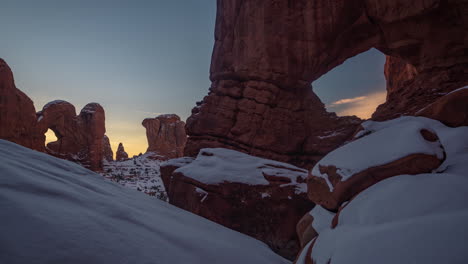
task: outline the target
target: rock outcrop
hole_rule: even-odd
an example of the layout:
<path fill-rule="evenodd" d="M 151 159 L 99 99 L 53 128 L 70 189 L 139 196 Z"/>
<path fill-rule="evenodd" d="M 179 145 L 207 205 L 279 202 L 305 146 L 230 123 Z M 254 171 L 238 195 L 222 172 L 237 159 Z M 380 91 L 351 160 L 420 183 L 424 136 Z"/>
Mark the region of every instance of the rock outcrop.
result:
<path fill-rule="evenodd" d="M 110 161 L 109 162 L 114 160 L 113 157 L 113 152 L 110 143 L 109 138 L 105 135 L 104 134 L 103 141 L 103 157 L 106 161 Z"/>
<path fill-rule="evenodd" d="M 116 152 L 116 161 L 120 161 L 127 160 L 129 157 L 127 153 L 127 151 L 126 153 L 124 147 L 122 143 L 119 143 L 118 148 Z"/>
<path fill-rule="evenodd" d="M 185 153 L 193 157 L 203 147 L 225 147 L 268 158 L 300 164 L 312 165 L 327 153 L 345 142 L 359 123 L 359 119 L 339 118 L 326 112 L 323 105 L 311 89 L 310 83 L 346 60 L 373 47 L 409 65 L 403 69 L 405 77 L 415 81 L 413 85 L 401 87 L 405 92 L 398 92 L 400 88 L 389 88 L 389 103 L 376 110 L 375 119 L 386 119 L 409 112 L 414 114 L 413 101 L 422 101 L 417 107 L 423 107 L 437 98 L 439 92 L 457 88 L 468 81 L 467 71 L 468 57 L 466 50 L 467 20 L 465 14 L 468 9 L 468 3 L 464 1 L 421 0 L 413 1 L 394 0 L 320 1 L 301 0 L 297 1 L 275 0 L 218 0 L 215 40 L 210 77 L 212 83 L 209 94 L 194 108 L 187 122 L 188 141 Z M 412 97 L 398 102 L 399 94 L 408 94 Z M 401 67 L 390 62 L 388 66 Z"/>
<path fill-rule="evenodd" d="M 30 148 L 40 151 L 44 151 L 44 136 L 37 133 L 36 124 L 36 112 L 32 100 L 25 94 L 23 92 L 16 88 L 12 71 L 6 62 L 2 59 L 0 59 L 0 139 L 4 139 L 24 146 Z"/>
<path fill-rule="evenodd" d="M 163 114 L 165 115 L 160 115 L 155 118 L 148 118 L 143 120 L 142 125 L 146 128 L 146 132 L 148 143 L 148 147 L 147 152 L 153 152 L 168 159 L 178 158 L 183 156 L 185 145 L 187 140 L 187 136 L 185 130 L 185 123 L 179 119 L 181 118 L 174 114 Z"/>
<path fill-rule="evenodd" d="M 440 121 L 446 125 L 451 127 L 468 126 L 468 86 L 463 88 L 458 89 L 442 97 L 430 105 L 426 107 L 420 111 L 416 113 L 418 116 L 422 116 Z"/>
<path fill-rule="evenodd" d="M 37 113 L 38 119 L 38 132 L 43 136 L 49 128 L 55 133 L 58 141 L 47 143 L 46 152 L 57 157 L 77 162 L 93 170 L 101 170 L 103 157 L 105 128 L 105 115 L 104 110 L 98 103 L 92 103 L 88 104 L 81 110 L 79 115 L 76 116 L 75 107 L 67 101 L 56 100 L 45 105 L 41 111 Z"/>
<path fill-rule="evenodd" d="M 254 157 L 243 153 L 227 149 L 215 148 L 217 149 L 203 149 L 195 159 L 186 157 L 167 161 L 161 168 L 162 178 L 171 204 L 199 215 L 225 226 L 263 241 L 279 254 L 292 260 L 298 252 L 300 247 L 294 227 L 301 217 L 314 206 L 306 197 L 306 183 L 307 171 L 288 164 Z"/>
<path fill-rule="evenodd" d="M 459 227 L 468 217 L 468 208 L 466 204 L 466 192 L 468 185 L 465 175 L 468 168 L 466 162 L 468 155 L 466 150 L 468 146 L 467 127 L 450 128 L 437 121 L 421 117 L 401 117 L 396 119 L 383 122 L 368 121 L 362 124 L 363 129 L 357 135 L 358 139 L 330 153 L 314 167 L 308 181 L 308 192 L 311 199 L 319 204 L 298 223 L 297 231 L 304 246 L 296 260 L 295 264 L 312 263 L 322 264 L 331 263 L 380 263 L 445 262 L 456 262 L 456 258 L 463 255 L 464 250 L 459 245 L 464 239 L 462 234 L 458 235 Z M 314 183 L 318 179 L 324 180 L 324 187 L 336 198 L 333 203 L 328 203 L 318 197 L 320 186 Z M 414 162 L 397 165 L 409 155 L 414 155 Z M 452 234 L 443 241 L 433 240 L 434 236 L 443 236 L 443 234 Z M 422 155 L 434 156 L 434 161 L 423 159 Z"/>

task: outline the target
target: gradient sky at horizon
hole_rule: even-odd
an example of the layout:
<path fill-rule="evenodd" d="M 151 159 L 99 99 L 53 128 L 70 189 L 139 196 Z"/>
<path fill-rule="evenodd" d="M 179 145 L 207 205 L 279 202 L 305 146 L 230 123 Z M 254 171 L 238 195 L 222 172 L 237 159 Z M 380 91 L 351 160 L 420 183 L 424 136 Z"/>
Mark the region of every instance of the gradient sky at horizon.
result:
<path fill-rule="evenodd" d="M 129 0 L 72 1 L 66 0 L 3 0 L 0 12 L 0 30 L 2 37 L 0 44 L 0 57 L 6 60 L 14 72 L 17 87 L 26 93 L 34 101 L 37 112 L 49 101 L 60 99 L 71 102 L 76 108 L 77 114 L 88 102 L 99 102 L 106 110 L 106 129 L 114 151 L 120 141 L 131 156 L 147 150 L 145 130 L 140 124 L 144 118 L 153 117 L 161 113 L 176 113 L 184 120 L 189 116 L 192 107 L 207 94 L 209 86 L 209 67 L 214 39 L 213 35 L 216 11 L 216 0 L 133 1 Z M 331 111 L 344 115 L 356 114 L 366 118 L 375 108 L 376 104 L 385 99 L 385 80 L 383 74 L 384 55 L 375 50 L 371 50 L 347 61 L 313 83 L 314 90 Z"/>

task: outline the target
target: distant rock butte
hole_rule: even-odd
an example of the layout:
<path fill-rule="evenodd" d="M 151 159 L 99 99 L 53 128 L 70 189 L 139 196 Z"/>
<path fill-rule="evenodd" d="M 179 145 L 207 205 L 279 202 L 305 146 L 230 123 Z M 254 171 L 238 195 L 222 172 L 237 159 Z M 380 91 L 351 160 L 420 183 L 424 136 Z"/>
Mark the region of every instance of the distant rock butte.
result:
<path fill-rule="evenodd" d="M 116 161 L 123 161 L 128 159 L 129 157 L 127 153 L 127 151 L 126 153 L 124 147 L 122 143 L 119 143 L 118 148 L 116 152 Z"/>
<path fill-rule="evenodd" d="M 414 1 L 396 0 L 319 1 L 301 0 L 297 1 L 275 0 L 218 0 L 215 42 L 212 58 L 210 79 L 212 83 L 209 93 L 193 110 L 187 121 L 187 131 L 189 138 L 185 151 L 186 155 L 195 156 L 202 147 L 223 147 L 239 150 L 250 154 L 310 167 L 327 153 L 346 142 L 360 122 L 357 118 L 345 117 L 339 118 L 327 112 L 309 84 L 346 60 L 371 48 L 376 48 L 388 56 L 385 70 L 388 86 L 388 101 L 377 109 L 373 119 L 383 120 L 406 114 L 413 114 L 434 101 L 444 93 L 468 84 L 468 56 L 466 52 L 467 20 L 465 14 L 468 9 L 468 2 L 462 1 L 418 0 Z"/>
<path fill-rule="evenodd" d="M 181 118 L 174 114 L 163 114 L 165 115 L 160 115 L 155 118 L 148 118 L 143 120 L 142 125 L 146 128 L 146 132 L 148 143 L 148 147 L 147 152 L 152 152 L 164 159 L 169 159 L 181 157 L 183 156 L 185 145 L 187 140 L 187 136 L 185 130 L 185 123 L 179 119 Z"/>
<path fill-rule="evenodd" d="M 0 138 L 8 140 L 32 149 L 48 153 L 58 157 L 78 162 L 93 170 L 98 170 L 102 169 L 103 150 L 104 146 L 103 141 L 105 130 L 105 116 L 103 108 L 98 103 L 91 103 L 85 106 L 77 117 L 74 105 L 64 101 L 57 100 L 46 104 L 40 112 L 36 113 L 32 100 L 15 86 L 12 71 L 4 60 L 0 59 Z M 58 140 L 45 145 L 45 134 L 49 128 L 53 130 Z"/>
<path fill-rule="evenodd" d="M 105 135 L 104 134 L 103 141 L 103 158 L 107 161 L 113 161 L 113 152 L 110 143 L 109 138 Z"/>

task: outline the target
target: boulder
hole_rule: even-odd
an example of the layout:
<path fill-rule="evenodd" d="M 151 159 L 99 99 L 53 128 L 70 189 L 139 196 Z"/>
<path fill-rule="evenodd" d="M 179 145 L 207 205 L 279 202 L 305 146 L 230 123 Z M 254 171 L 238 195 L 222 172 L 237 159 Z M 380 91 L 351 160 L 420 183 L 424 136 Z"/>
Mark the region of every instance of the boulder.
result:
<path fill-rule="evenodd" d="M 426 117 L 440 121 L 446 125 L 451 127 L 468 126 L 468 87 L 463 87 L 465 88 L 458 89 L 442 97 L 433 103 L 423 109 L 416 114 L 419 116 Z"/>
<path fill-rule="evenodd" d="M 225 226 L 263 241 L 279 254 L 292 260 L 300 250 L 299 242 L 295 231 L 295 227 L 300 218 L 313 207 L 306 194 L 306 183 L 307 171 L 288 164 L 259 158 L 228 149 L 216 148 L 212 149 L 203 149 L 195 159 L 186 158 L 168 162 L 162 165 L 162 177 L 171 204 L 199 215 Z"/>
<path fill-rule="evenodd" d="M 172 114 L 166 114 L 164 115 L 160 115 L 155 118 L 148 118 L 142 121 L 142 125 L 146 128 L 146 132 L 148 143 L 148 147 L 147 152 L 152 152 L 163 157 L 170 159 L 182 157 L 185 146 L 187 140 L 187 136 L 185 130 L 185 123 L 180 120 L 179 116 Z"/>
<path fill-rule="evenodd" d="M 129 157 L 127 153 L 127 151 L 126 153 L 124 147 L 122 143 L 119 143 L 118 148 L 116 152 L 116 161 L 123 161 L 128 159 Z"/>
<path fill-rule="evenodd" d="M 360 192 L 382 180 L 391 177 L 404 174 L 415 174 L 428 173 L 439 167 L 445 159 L 445 151 L 436 133 L 428 128 L 432 121 L 425 119 L 410 119 L 410 120 L 374 131 L 367 129 L 359 133 L 362 137 L 330 153 L 314 167 L 308 179 L 308 196 L 314 203 L 319 204 L 327 209 L 336 211 L 343 202 L 347 201 Z M 372 122 L 363 123 L 364 127 L 372 126 Z M 349 153 L 362 153 L 351 158 Z"/>

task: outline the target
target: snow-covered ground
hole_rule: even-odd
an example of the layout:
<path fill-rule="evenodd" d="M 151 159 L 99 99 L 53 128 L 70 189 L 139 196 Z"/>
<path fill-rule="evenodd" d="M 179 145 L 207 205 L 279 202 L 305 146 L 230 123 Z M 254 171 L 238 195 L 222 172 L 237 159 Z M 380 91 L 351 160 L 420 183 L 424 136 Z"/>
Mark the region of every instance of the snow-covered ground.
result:
<path fill-rule="evenodd" d="M 254 239 L 177 208 L 155 198 L 106 180 L 101 176 L 86 169 L 77 164 L 34 151 L 0 139 L 0 263 L 13 264 L 36 263 L 40 264 L 59 263 L 225 263 L 289 263 L 275 254 L 264 244 Z"/>
<path fill-rule="evenodd" d="M 167 196 L 160 174 L 160 166 L 162 161 L 151 158 L 154 154 L 150 152 L 124 161 L 114 161 L 110 162 L 106 161 L 103 162 L 103 171 L 101 175 L 110 180 L 118 183 L 128 188 L 137 190 L 158 198 L 167 202 Z"/>

